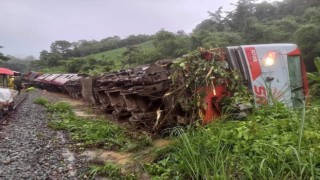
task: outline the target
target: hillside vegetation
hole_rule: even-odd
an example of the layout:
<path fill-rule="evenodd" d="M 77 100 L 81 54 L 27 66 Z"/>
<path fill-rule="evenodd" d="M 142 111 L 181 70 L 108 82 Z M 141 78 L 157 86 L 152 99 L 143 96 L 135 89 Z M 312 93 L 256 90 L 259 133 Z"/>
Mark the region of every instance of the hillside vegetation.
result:
<path fill-rule="evenodd" d="M 65 70 L 69 72 L 105 72 L 113 70 L 123 66 L 132 66 L 147 63 L 166 58 L 175 58 L 187 53 L 199 47 L 222 47 L 230 45 L 252 44 L 263 43 L 286 43 L 290 42 L 297 43 L 302 51 L 303 55 L 308 71 L 315 71 L 313 62 L 314 58 L 320 55 L 320 2 L 317 0 L 285 0 L 277 2 L 265 2 L 257 3 L 253 0 L 239 0 L 235 5 L 235 9 L 226 13 L 221 7 L 215 12 L 209 12 L 210 18 L 203 21 L 195 27 L 192 33 L 188 34 L 181 30 L 177 32 L 169 32 L 163 29 L 158 32 L 154 35 L 131 35 L 124 39 L 117 36 L 108 37 L 99 41 L 93 40 L 80 40 L 77 42 L 70 42 L 63 40 L 59 40 L 52 43 L 50 47 L 50 52 L 44 50 L 40 54 L 40 60 L 32 64 L 31 68 L 40 70 L 40 69 L 57 66 L 66 66 Z M 78 68 L 69 68 L 74 65 Z M 153 44 L 154 48 L 144 48 L 147 47 L 152 47 Z M 84 65 L 80 67 L 76 64 Z"/>
<path fill-rule="evenodd" d="M 86 56 L 86 58 L 98 60 L 104 60 L 108 62 L 114 62 L 114 69 L 120 69 L 123 64 L 123 53 L 125 53 L 127 49 L 128 48 L 123 47 L 121 48 L 115 49 L 99 53 Z M 154 50 L 154 46 L 152 41 L 148 41 L 143 43 L 135 45 L 137 47 L 143 52 L 149 52 Z"/>
<path fill-rule="evenodd" d="M 106 57 L 116 60 L 117 58 L 120 62 L 122 59 L 122 55 L 126 50 L 126 48 L 124 47 L 116 49 L 115 49 L 99 53 L 95 54 L 89 55 L 86 57 L 98 59 L 102 59 Z M 135 45 L 140 48 L 145 51 L 149 51 L 154 49 L 154 46 L 152 41 L 148 41 L 140 44 Z"/>

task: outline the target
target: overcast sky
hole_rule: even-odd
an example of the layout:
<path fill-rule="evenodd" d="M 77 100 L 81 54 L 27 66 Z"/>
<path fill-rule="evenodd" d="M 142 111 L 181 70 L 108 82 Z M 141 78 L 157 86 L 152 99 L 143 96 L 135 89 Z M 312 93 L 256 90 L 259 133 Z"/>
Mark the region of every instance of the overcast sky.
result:
<path fill-rule="evenodd" d="M 162 28 L 169 31 L 175 32 L 179 30 L 185 30 L 188 34 L 195 26 L 208 17 L 207 11 L 215 12 L 222 5 L 226 11 L 232 10 L 233 6 L 229 3 L 234 3 L 238 0 L 0 0 L 0 45 L 4 47 L 0 52 L 20 57 L 31 55 L 38 57 L 40 51 L 44 49 L 48 50 L 51 43 L 57 40 L 77 41 L 83 39 L 90 40 L 94 39 L 97 40 L 116 35 L 124 38 L 132 34 L 154 34 Z"/>

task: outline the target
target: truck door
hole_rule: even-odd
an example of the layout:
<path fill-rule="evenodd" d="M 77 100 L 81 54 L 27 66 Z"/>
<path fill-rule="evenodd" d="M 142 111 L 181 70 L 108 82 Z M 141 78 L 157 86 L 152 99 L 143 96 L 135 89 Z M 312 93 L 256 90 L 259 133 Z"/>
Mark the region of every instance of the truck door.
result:
<path fill-rule="evenodd" d="M 290 81 L 290 85 L 291 97 L 293 104 L 294 107 L 301 107 L 303 103 L 304 98 L 303 87 L 303 81 L 301 69 L 302 69 L 301 65 L 301 61 L 300 56 L 288 56 L 288 68 Z"/>

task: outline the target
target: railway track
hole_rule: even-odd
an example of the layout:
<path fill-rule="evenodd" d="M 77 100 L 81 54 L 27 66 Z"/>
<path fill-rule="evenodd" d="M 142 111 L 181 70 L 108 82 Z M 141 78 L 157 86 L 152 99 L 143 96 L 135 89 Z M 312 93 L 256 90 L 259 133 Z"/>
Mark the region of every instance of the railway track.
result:
<path fill-rule="evenodd" d="M 7 119 L 17 107 L 19 107 L 20 104 L 28 97 L 28 93 L 27 93 L 24 95 L 23 96 L 14 106 L 12 111 L 11 111 L 7 114 L 2 117 L 1 117 L 0 121 L 0 125 L 3 125 L 4 121 L 5 123 Z"/>

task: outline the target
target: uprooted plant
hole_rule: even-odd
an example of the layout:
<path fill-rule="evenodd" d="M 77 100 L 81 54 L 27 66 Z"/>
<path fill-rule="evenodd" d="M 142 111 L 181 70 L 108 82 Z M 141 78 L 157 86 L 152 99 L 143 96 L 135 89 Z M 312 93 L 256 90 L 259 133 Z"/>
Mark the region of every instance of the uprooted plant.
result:
<path fill-rule="evenodd" d="M 236 104 L 241 103 L 251 106 L 250 102 L 252 98 L 250 94 L 247 91 L 246 87 L 242 85 L 240 76 L 238 72 L 230 68 L 225 58 L 225 54 L 220 48 L 205 50 L 201 48 L 200 49 L 174 61 L 171 66 L 171 85 L 170 90 L 164 95 L 164 104 L 166 108 L 166 113 L 163 119 L 158 118 L 155 128 L 156 127 L 166 123 L 169 124 L 176 124 L 177 122 L 181 124 L 191 124 L 200 119 L 205 119 L 206 108 L 212 103 L 215 114 L 220 115 L 227 111 L 231 112 L 229 106 L 236 106 Z M 223 108 L 219 108 L 222 104 Z"/>

